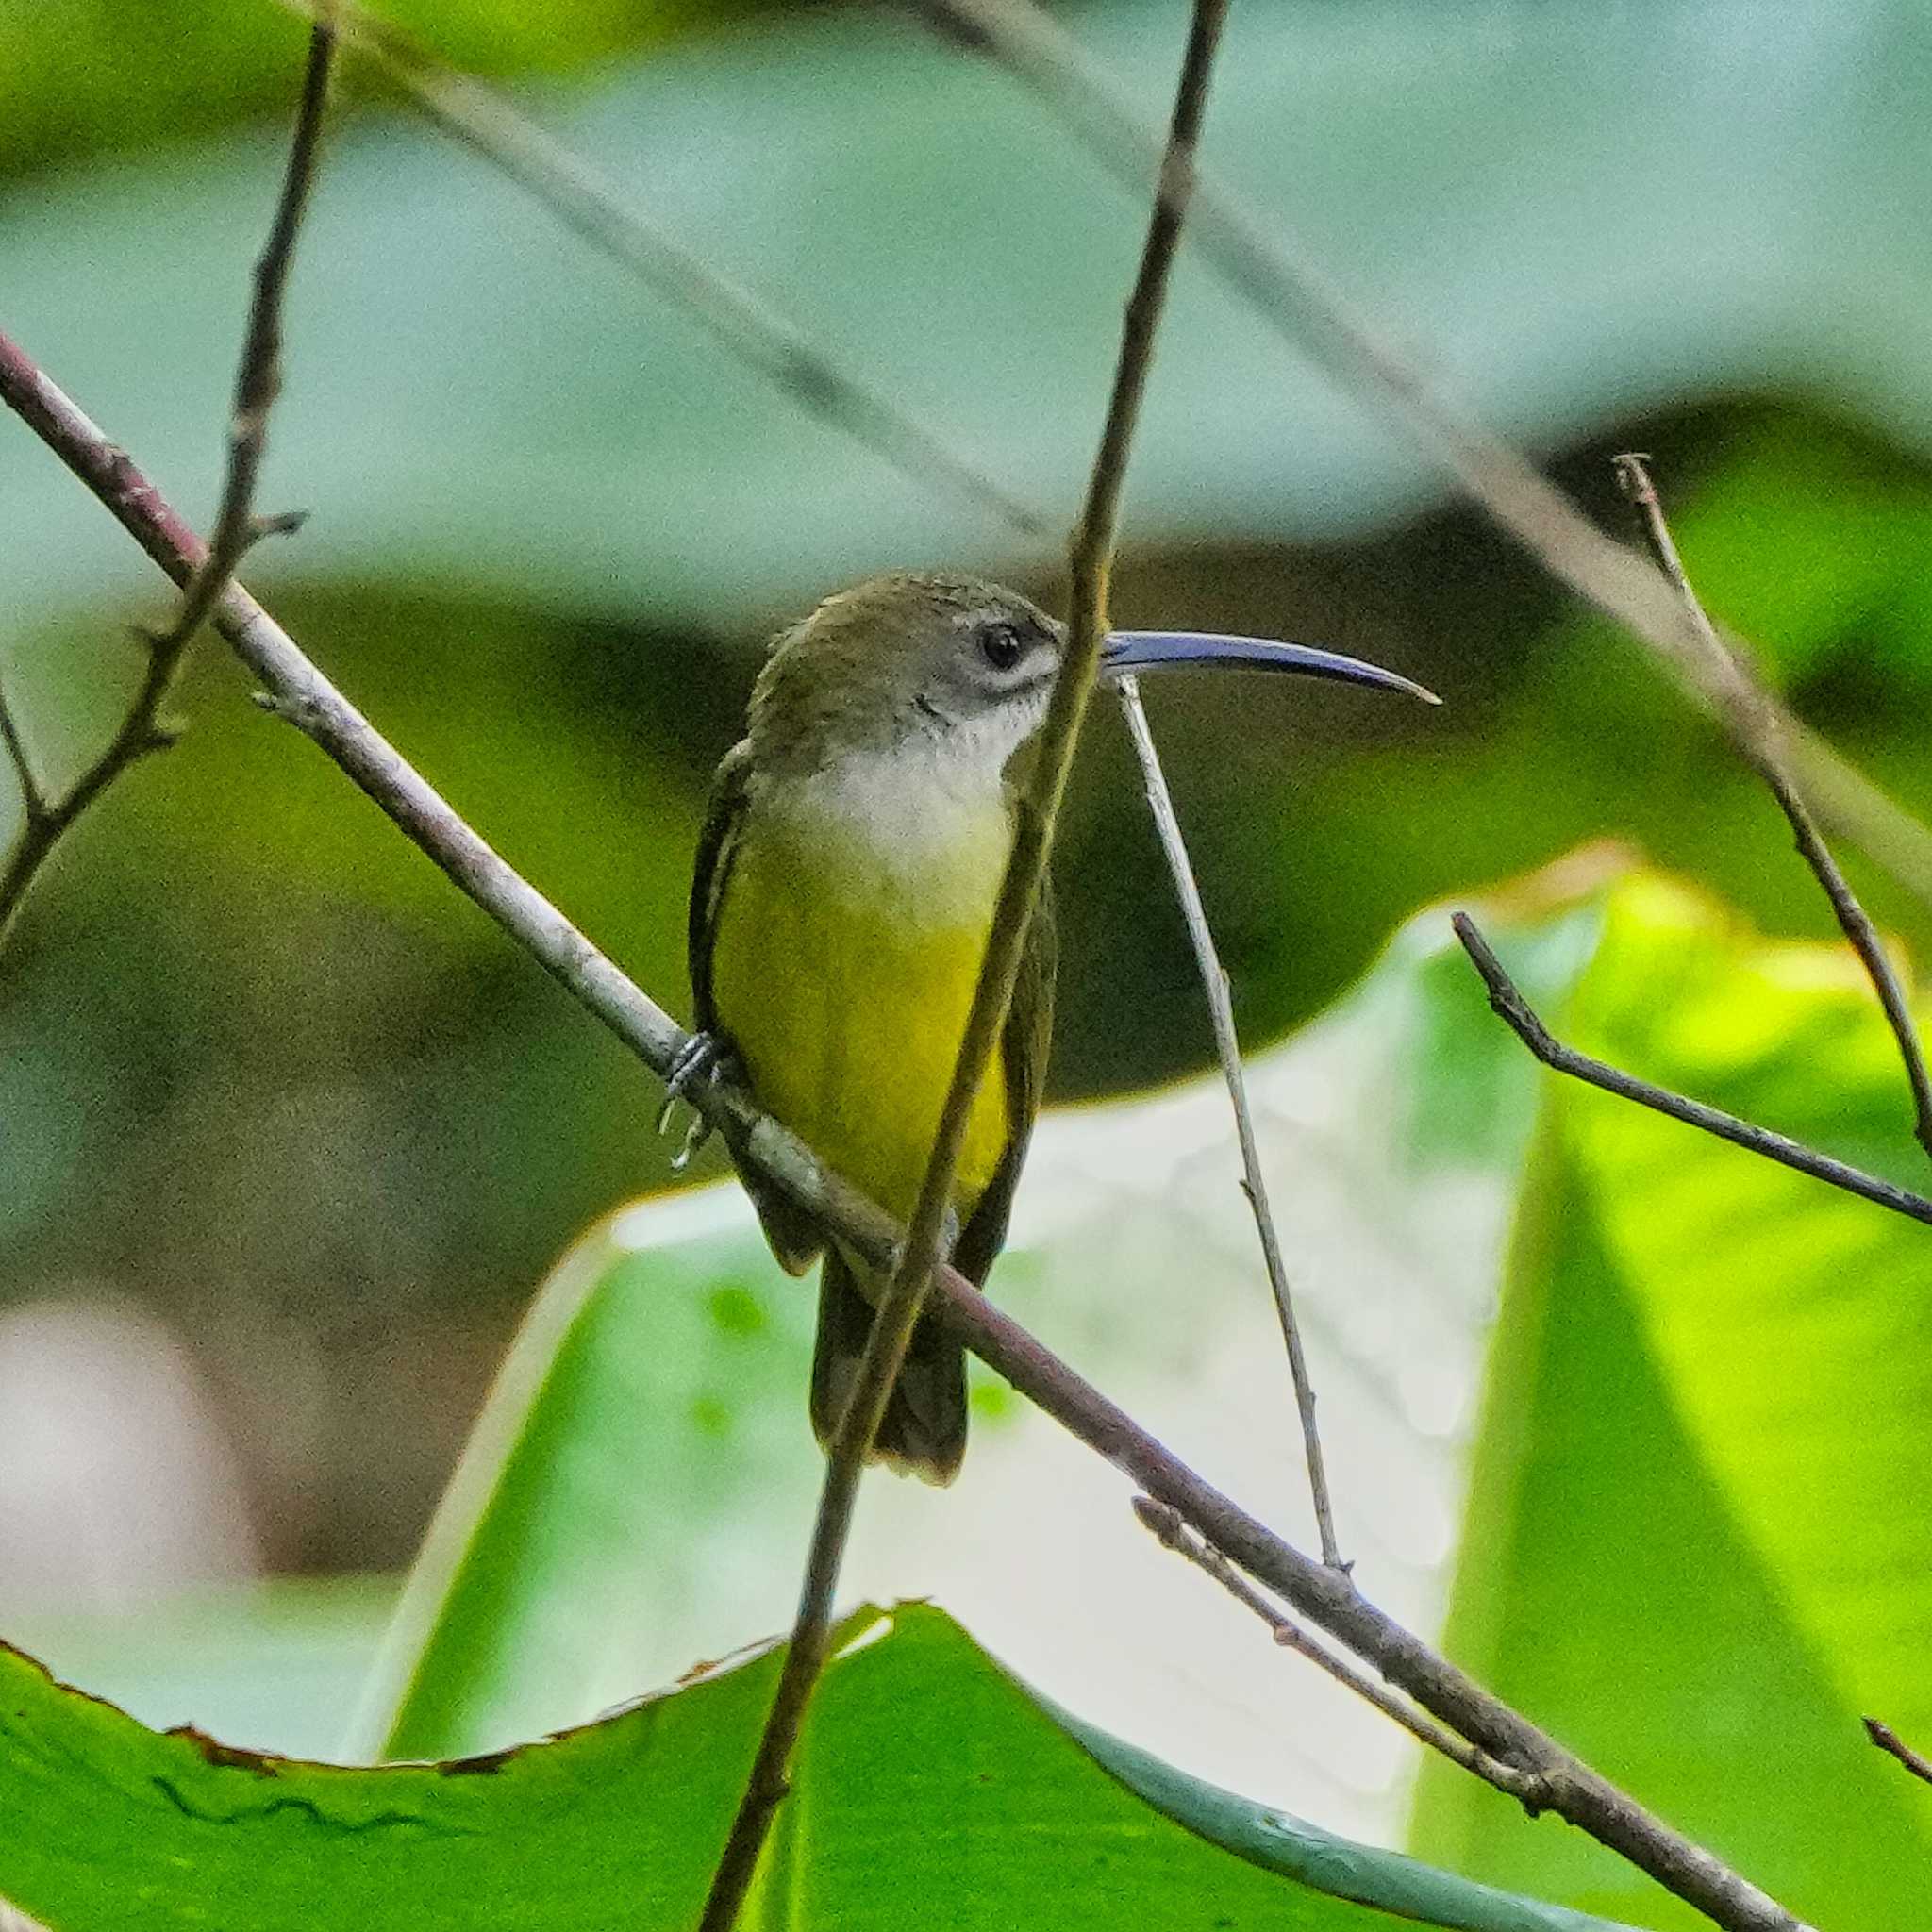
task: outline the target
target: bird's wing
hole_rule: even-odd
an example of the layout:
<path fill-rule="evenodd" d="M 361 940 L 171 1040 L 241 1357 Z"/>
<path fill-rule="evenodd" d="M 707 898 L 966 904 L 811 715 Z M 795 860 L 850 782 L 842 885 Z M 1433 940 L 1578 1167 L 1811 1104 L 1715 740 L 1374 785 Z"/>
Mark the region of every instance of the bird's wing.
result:
<path fill-rule="evenodd" d="M 741 741 L 728 752 L 714 773 L 706 818 L 697 842 L 688 915 L 688 962 L 694 1001 L 694 1024 L 699 1030 L 715 1035 L 720 1031 L 712 996 L 710 965 L 717 923 L 737 853 L 742 824 L 751 758 L 749 741 Z"/>
<path fill-rule="evenodd" d="M 1058 942 L 1051 878 L 1043 880 L 1017 974 L 1001 1043 L 1001 1064 L 1006 1082 L 1009 1133 L 999 1165 L 961 1232 L 954 1256 L 955 1266 L 975 1284 L 982 1284 L 1005 1240 L 1012 1199 L 1042 1096 L 1052 1038 Z"/>
<path fill-rule="evenodd" d="M 729 1032 L 716 1010 L 711 983 L 712 947 L 739 847 L 749 793 L 750 744 L 741 741 L 727 754 L 715 773 L 707 817 L 698 840 L 688 917 L 688 957 L 696 1027 L 714 1038 L 728 1055 L 733 1049 Z M 810 1215 L 751 1166 L 728 1133 L 725 1141 L 776 1258 L 790 1274 L 802 1274 L 813 1264 L 824 1247 L 824 1238 Z"/>

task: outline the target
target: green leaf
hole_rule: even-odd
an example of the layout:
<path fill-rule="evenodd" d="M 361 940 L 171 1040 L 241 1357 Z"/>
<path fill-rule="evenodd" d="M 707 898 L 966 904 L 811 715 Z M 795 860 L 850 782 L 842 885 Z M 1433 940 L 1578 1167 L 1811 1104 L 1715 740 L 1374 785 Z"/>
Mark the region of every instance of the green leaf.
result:
<path fill-rule="evenodd" d="M 1908 1733 L 1932 1731 L 1932 1681 L 1924 1665 L 1932 1593 L 1924 1472 L 1932 1465 L 1932 1241 L 1923 1227 L 1609 1097 L 1555 1080 L 1520 1212 L 1448 1638 L 1457 1659 L 1808 1919 L 1848 1932 L 1884 1932 L 1922 1917 L 1932 1819 L 1919 1792 L 1863 1739 L 1859 1713 L 1877 1710 Z M 1918 1188 L 1926 1179 L 1896 1054 L 1867 987 L 1841 949 L 1764 944 L 1681 890 L 1639 878 L 1613 894 L 1598 956 L 1547 1021 L 1587 1050 Z M 1432 1767 L 1425 1772 L 1414 1842 L 1427 1857 L 1661 1927 L 1703 1923 L 1575 1834 L 1526 1833 L 1478 1788 Z"/>
<path fill-rule="evenodd" d="M 0 1655 L 0 1890 L 57 1932 L 141 1932 L 211 1924 L 238 1932 L 462 1924 L 682 1931 L 692 1923 L 750 1758 L 779 1659 L 771 1650 L 549 1742 L 471 1762 L 350 1770 L 231 1751 L 195 1733 L 154 1734 L 113 1708 L 59 1687 L 18 1652 Z M 1128 1913 L 1148 1928 L 1294 1926 L 1311 1932 L 1374 1932 L 1389 1919 L 1469 1932 L 1615 1932 L 1601 1921 L 1505 1896 L 1345 1840 L 1175 1774 L 1119 1742 L 1068 1724 L 1026 1692 L 939 1610 L 915 1605 L 858 1612 L 843 1623 L 747 1924 L 880 1932 L 942 1909 L 956 1932 L 1006 1932 L 1018 1924 L 1111 1929 Z"/>
<path fill-rule="evenodd" d="M 702 1544 L 711 1564 L 744 1574 L 808 1511 L 816 1482 L 797 1370 L 808 1348 L 814 1301 L 778 1272 L 740 1202 L 714 1189 L 664 1205 L 656 1217 L 662 1241 L 643 1253 L 608 1224 L 579 1243 L 543 1288 L 512 1349 L 408 1586 L 358 1726 L 356 1754 L 421 1757 L 491 1746 L 576 1719 L 621 1694 L 636 1655 L 617 1635 L 639 1625 L 653 1633 L 655 1654 L 689 1655 L 719 1638 L 715 1593 L 692 1603 L 691 1545 Z"/>

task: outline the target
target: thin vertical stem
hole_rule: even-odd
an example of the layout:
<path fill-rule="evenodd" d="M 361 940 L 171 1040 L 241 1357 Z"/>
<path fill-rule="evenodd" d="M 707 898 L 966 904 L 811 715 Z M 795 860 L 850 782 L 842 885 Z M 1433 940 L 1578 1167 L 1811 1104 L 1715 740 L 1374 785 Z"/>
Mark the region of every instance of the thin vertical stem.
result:
<path fill-rule="evenodd" d="M 1188 198 L 1211 67 L 1226 11 L 1226 0 L 1197 0 L 1142 257 L 1126 308 L 1112 390 L 1083 511 L 1070 542 L 1069 631 L 954 1073 L 907 1237 L 880 1303 L 828 1458 L 794 1629 L 758 1750 L 708 1898 L 699 1932 L 730 1932 L 778 1806 L 787 1792 L 791 1756 L 826 1657 L 835 1593 L 861 1473 L 943 1248 L 957 1164 L 973 1104 L 999 1039 L 1046 868 L 1055 824 L 1093 685 L 1107 626 L 1107 583 L 1131 442 Z"/>
<path fill-rule="evenodd" d="M 1216 1046 L 1234 1115 L 1243 1173 L 1242 1189 L 1253 1213 L 1287 1351 L 1299 1416 L 1311 1494 L 1324 1561 L 1341 1572 L 1349 1569 L 1340 1551 L 1316 1419 L 1316 1400 L 1267 1192 L 1247 1093 L 1227 975 L 1221 963 L 1135 677 L 1129 674 L 1118 679 L 1117 695 L 1142 774 L 1150 808 L 1177 894 L 1209 1008 Z"/>

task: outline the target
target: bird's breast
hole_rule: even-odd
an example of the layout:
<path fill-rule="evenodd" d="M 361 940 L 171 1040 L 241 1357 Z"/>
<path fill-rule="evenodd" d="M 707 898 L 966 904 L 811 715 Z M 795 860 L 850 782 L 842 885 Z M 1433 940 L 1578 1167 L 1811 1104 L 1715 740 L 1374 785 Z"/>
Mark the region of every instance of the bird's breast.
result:
<path fill-rule="evenodd" d="M 1000 796 L 974 802 L 858 787 L 841 796 L 763 797 L 748 808 L 715 926 L 711 965 L 712 1001 L 758 1100 L 889 1211 L 905 1218 L 915 1201 L 967 1017 L 1011 839 L 1011 822 Z M 961 1156 L 955 1201 L 963 1219 L 991 1178 L 1009 1138 L 1005 1083 L 996 1062 L 976 1097 Z"/>

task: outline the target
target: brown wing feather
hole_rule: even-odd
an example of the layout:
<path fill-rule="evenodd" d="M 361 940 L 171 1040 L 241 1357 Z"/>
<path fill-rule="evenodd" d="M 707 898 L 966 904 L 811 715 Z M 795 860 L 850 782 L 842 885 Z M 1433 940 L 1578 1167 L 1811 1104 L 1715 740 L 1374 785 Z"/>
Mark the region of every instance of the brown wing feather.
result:
<path fill-rule="evenodd" d="M 727 754 L 715 773 L 707 817 L 697 844 L 688 918 L 688 962 L 693 995 L 695 1024 L 731 1053 L 732 1041 L 713 1004 L 710 964 L 718 920 L 729 887 L 748 798 L 750 744 L 741 741 Z M 824 1238 L 808 1213 L 752 1168 L 727 1135 L 727 1146 L 776 1258 L 789 1273 L 801 1275 L 810 1268 L 824 1248 Z"/>

